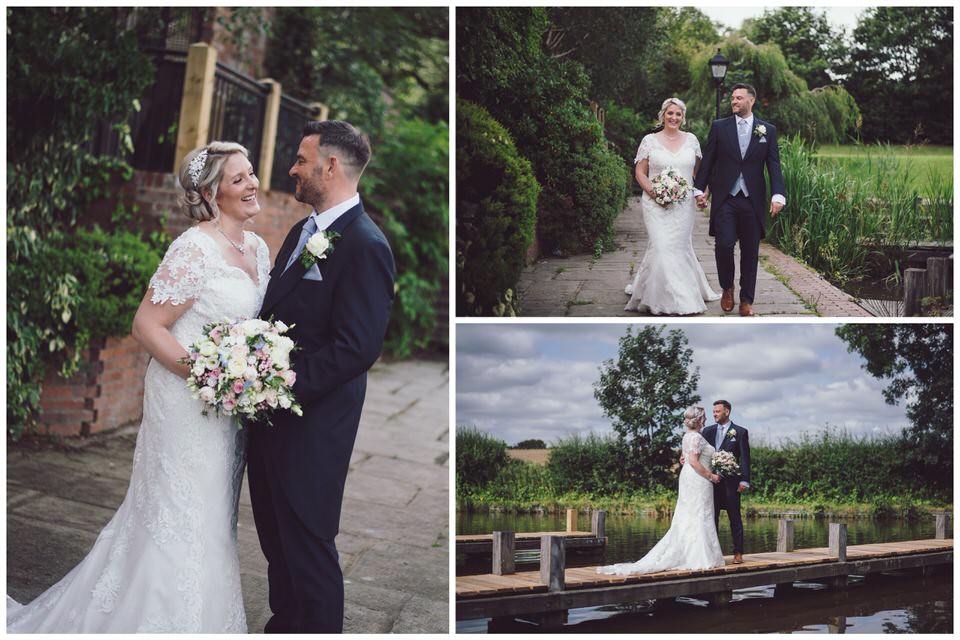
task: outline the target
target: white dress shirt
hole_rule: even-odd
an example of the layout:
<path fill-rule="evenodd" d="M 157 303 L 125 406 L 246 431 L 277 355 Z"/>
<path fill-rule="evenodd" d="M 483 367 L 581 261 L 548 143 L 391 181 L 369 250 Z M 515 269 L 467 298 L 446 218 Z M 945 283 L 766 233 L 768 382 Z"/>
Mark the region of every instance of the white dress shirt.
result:
<path fill-rule="evenodd" d="M 352 197 L 329 208 L 318 214 L 315 210 L 311 215 L 317 226 L 318 231 L 327 229 L 342 215 L 349 210 L 360 203 L 359 193 L 355 193 Z"/>

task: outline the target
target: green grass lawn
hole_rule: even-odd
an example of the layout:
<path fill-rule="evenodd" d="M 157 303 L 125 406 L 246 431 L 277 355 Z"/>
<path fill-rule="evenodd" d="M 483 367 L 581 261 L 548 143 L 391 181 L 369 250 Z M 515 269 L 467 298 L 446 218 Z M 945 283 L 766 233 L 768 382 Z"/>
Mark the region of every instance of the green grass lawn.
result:
<path fill-rule="evenodd" d="M 815 154 L 821 161 L 834 162 L 842 165 L 850 172 L 859 177 L 868 178 L 884 168 L 889 167 L 894 159 L 900 162 L 901 170 L 906 170 L 910 177 L 910 186 L 924 192 L 933 180 L 939 179 L 952 188 L 953 180 L 953 148 L 948 146 L 856 145 L 821 145 Z"/>

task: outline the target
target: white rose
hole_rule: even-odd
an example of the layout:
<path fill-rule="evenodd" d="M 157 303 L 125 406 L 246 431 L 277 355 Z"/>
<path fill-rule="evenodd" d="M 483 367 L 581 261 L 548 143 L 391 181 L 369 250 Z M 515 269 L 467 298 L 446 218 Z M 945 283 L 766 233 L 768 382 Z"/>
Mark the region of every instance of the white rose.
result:
<path fill-rule="evenodd" d="M 289 409 L 292 405 L 290 398 L 286 395 L 281 395 L 278 400 L 280 405 L 283 409 Z"/>
<path fill-rule="evenodd" d="M 199 390 L 199 398 L 205 402 L 209 403 L 213 401 L 215 397 L 215 393 L 214 389 L 208 386 L 205 386 Z"/>
<path fill-rule="evenodd" d="M 192 368 L 192 374 L 195 376 L 200 376 L 204 373 L 206 369 L 203 363 L 199 361 L 196 361 Z"/>
<path fill-rule="evenodd" d="M 256 368 L 252 366 L 247 366 L 243 373 L 243 379 L 250 381 L 256 380 L 258 376 Z"/>
<path fill-rule="evenodd" d="M 240 359 L 232 359 L 228 362 L 227 371 L 231 378 L 239 378 L 243 376 L 246 368 L 246 364 L 244 360 Z"/>
<path fill-rule="evenodd" d="M 213 355 L 217 352 L 218 346 L 209 340 L 204 340 L 201 344 L 199 348 L 199 353 L 203 356 L 208 357 Z"/>
<path fill-rule="evenodd" d="M 316 233 L 307 241 L 306 246 L 307 251 L 319 259 L 326 257 L 323 255 L 329 247 L 330 243 L 325 233 L 321 232 Z"/>
<path fill-rule="evenodd" d="M 243 322 L 242 325 L 246 334 L 248 335 L 255 335 L 264 332 L 270 328 L 270 324 L 264 320 L 258 319 L 251 319 Z"/>

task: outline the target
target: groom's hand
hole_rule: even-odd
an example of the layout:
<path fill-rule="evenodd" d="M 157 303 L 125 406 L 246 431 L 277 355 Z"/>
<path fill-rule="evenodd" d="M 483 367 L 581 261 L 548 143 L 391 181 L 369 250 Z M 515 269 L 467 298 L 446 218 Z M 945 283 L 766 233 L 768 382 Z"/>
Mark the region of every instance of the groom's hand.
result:
<path fill-rule="evenodd" d="M 783 208 L 783 204 L 777 202 L 771 201 L 770 207 L 770 211 L 771 217 L 775 217 Z"/>
<path fill-rule="evenodd" d="M 738 493 L 742 493 L 748 488 L 746 484 L 742 482 L 739 484 L 737 489 Z"/>
<path fill-rule="evenodd" d="M 708 204 L 708 200 L 706 194 L 702 194 L 696 197 L 696 202 L 698 207 L 702 209 L 706 208 Z"/>

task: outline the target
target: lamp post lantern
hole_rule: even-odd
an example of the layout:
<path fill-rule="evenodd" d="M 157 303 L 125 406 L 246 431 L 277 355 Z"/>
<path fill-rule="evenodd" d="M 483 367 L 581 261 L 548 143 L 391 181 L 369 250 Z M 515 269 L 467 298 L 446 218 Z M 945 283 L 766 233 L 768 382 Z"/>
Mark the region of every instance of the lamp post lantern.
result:
<path fill-rule="evenodd" d="M 716 119 L 719 119 L 720 113 L 720 104 L 723 82 L 726 75 L 727 69 L 729 62 L 721 53 L 719 47 L 717 52 L 708 62 L 713 77 L 716 84 Z"/>

